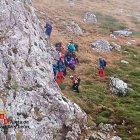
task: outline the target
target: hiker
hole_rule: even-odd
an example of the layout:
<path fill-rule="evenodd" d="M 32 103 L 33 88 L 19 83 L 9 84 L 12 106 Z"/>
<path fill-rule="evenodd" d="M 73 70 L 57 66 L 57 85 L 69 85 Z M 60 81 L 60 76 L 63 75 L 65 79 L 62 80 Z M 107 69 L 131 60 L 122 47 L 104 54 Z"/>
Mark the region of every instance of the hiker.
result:
<path fill-rule="evenodd" d="M 59 59 L 60 57 L 63 61 L 64 63 L 65 53 L 64 55 L 61 51 L 59 54 Z"/>
<path fill-rule="evenodd" d="M 55 64 L 53 64 L 53 67 L 54 77 L 56 77 L 56 74 L 58 70 L 58 66 Z"/>
<path fill-rule="evenodd" d="M 79 88 L 80 82 L 81 80 L 79 76 L 78 78 L 75 74 L 74 76 L 70 76 L 70 80 L 71 79 L 73 83 L 72 88 L 72 90 L 79 93 Z"/>
<path fill-rule="evenodd" d="M 79 51 L 79 46 L 77 44 L 73 44 L 75 45 L 75 51 L 79 52 L 77 51 Z"/>
<path fill-rule="evenodd" d="M 55 44 L 56 51 L 60 51 L 60 49 L 62 45 L 62 44 L 63 43 L 59 42 Z"/>
<path fill-rule="evenodd" d="M 52 25 L 48 23 L 46 23 L 46 27 L 45 25 L 46 31 L 45 32 L 48 37 L 50 38 L 50 37 L 52 30 Z"/>
<path fill-rule="evenodd" d="M 66 70 L 65 65 L 59 65 L 58 68 L 58 70 L 63 72 L 64 74 L 65 77 L 67 73 Z"/>
<path fill-rule="evenodd" d="M 64 65 L 64 62 L 62 58 L 59 58 L 58 62 L 57 60 L 57 65 L 60 66 L 60 65 Z"/>
<path fill-rule="evenodd" d="M 65 77 L 67 73 L 66 71 L 66 68 L 63 60 L 61 59 L 63 58 L 60 58 L 57 63 L 58 69 L 58 70 L 63 72 L 64 74 Z"/>
<path fill-rule="evenodd" d="M 65 51 L 65 49 L 62 43 L 60 47 L 60 52 L 64 53 Z"/>
<path fill-rule="evenodd" d="M 75 52 L 72 52 L 72 56 L 75 60 L 76 64 L 79 64 L 79 60 L 76 55 Z"/>
<path fill-rule="evenodd" d="M 62 44 L 62 42 L 59 42 L 55 44 L 56 51 L 64 53 L 65 49 Z"/>
<path fill-rule="evenodd" d="M 68 45 L 68 50 L 70 53 L 75 51 L 76 49 L 75 50 L 75 46 L 72 40 Z"/>
<path fill-rule="evenodd" d="M 64 73 L 62 71 L 58 71 L 56 74 L 56 81 L 58 84 L 62 84 L 64 81 Z"/>
<path fill-rule="evenodd" d="M 72 56 L 69 52 L 65 54 L 64 61 L 66 67 L 68 67 L 68 65 L 72 57 Z"/>
<path fill-rule="evenodd" d="M 104 77 L 105 75 L 105 73 L 106 61 L 102 58 L 100 56 L 99 61 L 99 75 L 100 77 Z"/>
<path fill-rule="evenodd" d="M 75 65 L 76 63 L 74 58 L 71 58 L 70 62 L 68 64 L 69 68 L 74 71 L 75 69 Z"/>

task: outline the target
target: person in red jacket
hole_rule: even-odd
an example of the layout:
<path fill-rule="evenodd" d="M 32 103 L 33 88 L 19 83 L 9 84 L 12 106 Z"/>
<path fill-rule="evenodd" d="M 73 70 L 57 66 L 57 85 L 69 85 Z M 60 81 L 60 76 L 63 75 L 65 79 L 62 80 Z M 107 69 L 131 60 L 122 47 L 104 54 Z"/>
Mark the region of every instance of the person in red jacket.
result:
<path fill-rule="evenodd" d="M 60 57 L 63 61 L 64 63 L 65 54 L 61 52 L 59 54 L 59 59 Z"/>
<path fill-rule="evenodd" d="M 62 71 L 58 71 L 56 74 L 56 81 L 58 84 L 62 84 L 64 81 L 64 73 Z"/>

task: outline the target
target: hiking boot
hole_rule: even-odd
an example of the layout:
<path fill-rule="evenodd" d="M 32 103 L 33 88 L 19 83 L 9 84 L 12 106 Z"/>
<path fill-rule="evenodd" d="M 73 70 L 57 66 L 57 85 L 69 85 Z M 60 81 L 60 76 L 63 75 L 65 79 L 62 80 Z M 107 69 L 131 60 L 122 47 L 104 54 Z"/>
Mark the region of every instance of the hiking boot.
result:
<path fill-rule="evenodd" d="M 74 88 L 73 91 L 76 91 Z"/>

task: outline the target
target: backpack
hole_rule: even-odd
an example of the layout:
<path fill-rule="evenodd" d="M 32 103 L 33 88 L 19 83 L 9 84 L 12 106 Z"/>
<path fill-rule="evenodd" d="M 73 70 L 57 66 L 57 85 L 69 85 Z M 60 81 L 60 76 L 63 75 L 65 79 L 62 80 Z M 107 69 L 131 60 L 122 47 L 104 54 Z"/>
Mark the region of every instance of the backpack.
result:
<path fill-rule="evenodd" d="M 80 81 L 81 81 L 79 77 L 77 79 L 76 77 L 75 84 L 77 84 L 79 86 L 80 85 Z"/>
<path fill-rule="evenodd" d="M 106 67 L 106 63 L 107 64 L 105 60 L 103 60 L 104 64 L 104 67 Z"/>
<path fill-rule="evenodd" d="M 73 44 L 75 45 L 75 49 L 78 53 L 78 45 L 77 44 Z"/>
<path fill-rule="evenodd" d="M 75 47 L 74 44 L 71 43 L 68 47 L 69 52 L 71 52 L 75 51 Z"/>
<path fill-rule="evenodd" d="M 47 23 L 45 27 L 46 29 L 46 34 L 50 36 L 51 34 L 52 28 L 51 24 L 49 24 Z"/>
<path fill-rule="evenodd" d="M 64 63 L 62 59 L 59 59 L 57 63 L 58 66 L 60 66 L 64 65 Z"/>

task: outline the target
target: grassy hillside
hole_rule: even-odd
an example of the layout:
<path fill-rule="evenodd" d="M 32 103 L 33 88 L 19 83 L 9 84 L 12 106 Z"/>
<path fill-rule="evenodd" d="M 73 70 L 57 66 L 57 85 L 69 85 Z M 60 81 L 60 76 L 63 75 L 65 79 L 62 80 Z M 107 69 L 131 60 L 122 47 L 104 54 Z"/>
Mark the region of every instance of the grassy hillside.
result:
<path fill-rule="evenodd" d="M 109 76 L 115 76 L 123 80 L 128 83 L 129 87 L 131 88 L 129 91 L 127 96 L 123 97 L 119 97 L 110 93 L 109 88 L 109 78 L 105 78 L 103 79 L 97 76 L 98 71 L 94 66 L 90 67 L 86 67 L 86 70 L 82 71 L 81 75 L 82 75 L 86 76 L 82 78 L 82 83 L 80 89 L 81 92 L 77 94 L 78 93 L 73 93 L 71 90 L 71 84 L 69 80 L 67 79 L 62 89 L 64 94 L 69 98 L 78 104 L 79 104 L 82 109 L 88 114 L 89 118 L 89 126 L 93 125 L 93 122 L 96 122 L 97 124 L 101 122 L 108 123 L 117 124 L 118 128 L 119 134 L 125 140 L 138 140 L 140 135 L 140 80 L 140 52 L 139 48 L 134 48 L 130 46 L 124 46 L 124 48 L 123 49 L 128 51 L 128 53 L 127 54 L 123 54 L 122 59 L 126 60 L 131 64 L 125 65 L 127 64 L 122 64 L 121 65 L 120 60 L 114 61 L 113 60 L 115 68 L 109 67 L 106 68 L 106 75 Z M 137 54 L 137 58 L 133 57 Z"/>
<path fill-rule="evenodd" d="M 82 29 L 86 31 L 86 35 L 80 36 L 75 36 L 72 38 L 75 42 L 79 44 L 80 49 L 77 55 L 79 57 L 80 63 L 77 67 L 75 73 L 80 75 L 81 78 L 80 93 L 75 93 L 71 91 L 71 86 L 72 84 L 69 77 L 73 72 L 69 70 L 66 78 L 64 83 L 61 87 L 63 94 L 76 103 L 87 113 L 88 117 L 88 125 L 93 127 L 94 123 L 106 122 L 105 123 L 117 124 L 119 135 L 121 137 L 125 140 L 140 140 L 140 43 L 139 39 L 140 35 L 140 23 L 138 17 L 134 17 L 138 12 L 140 1 L 131 2 L 128 0 L 124 0 L 122 3 L 122 0 L 97 1 L 93 2 L 89 0 L 77 1 L 74 6 L 70 5 L 67 1 L 59 0 L 36 0 L 35 3 L 36 7 L 38 10 L 38 15 L 44 25 L 47 20 L 52 21 L 54 26 L 51 41 L 53 44 L 57 41 L 62 40 L 65 47 L 71 38 L 68 37 L 60 32 L 59 33 L 60 29 L 64 30 L 65 29 L 64 25 L 60 24 L 60 20 L 66 21 L 73 20 L 77 22 L 81 27 Z M 98 39 L 105 39 L 110 42 L 114 42 L 122 46 L 122 52 L 101 53 L 93 51 L 90 46 L 91 42 Z M 114 95 L 110 92 L 109 87 L 110 76 L 115 76 L 125 81 L 128 85 L 130 89 L 126 97 L 121 97 Z M 134 31 L 132 37 L 122 37 L 115 40 L 109 37 L 110 31 L 119 29 L 123 29 L 128 27 Z M 89 24 L 85 24 L 82 20 L 83 13 L 87 10 L 92 10 L 96 15 L 99 22 L 95 25 Z M 107 62 L 106 74 L 106 78 L 100 78 L 98 75 L 98 57 L 101 56 L 105 58 Z M 125 60 L 130 63 L 127 65 L 121 63 L 121 60 Z M 125 43 L 129 41 L 133 41 L 132 45 L 128 46 Z"/>

